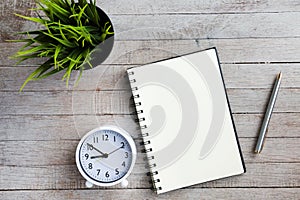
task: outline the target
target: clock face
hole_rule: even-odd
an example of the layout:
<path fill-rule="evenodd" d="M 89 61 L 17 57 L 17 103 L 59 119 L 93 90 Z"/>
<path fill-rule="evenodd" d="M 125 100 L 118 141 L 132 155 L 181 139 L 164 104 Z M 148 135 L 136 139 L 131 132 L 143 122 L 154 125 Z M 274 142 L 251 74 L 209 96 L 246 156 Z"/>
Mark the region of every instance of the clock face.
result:
<path fill-rule="evenodd" d="M 97 130 L 88 135 L 84 140 L 81 145 L 79 151 L 79 162 L 81 166 L 81 169 L 86 176 L 95 182 L 100 183 L 112 183 L 119 180 L 125 176 L 131 167 L 133 163 L 133 151 L 131 146 L 126 138 L 121 134 L 113 130 L 104 130 Z"/>

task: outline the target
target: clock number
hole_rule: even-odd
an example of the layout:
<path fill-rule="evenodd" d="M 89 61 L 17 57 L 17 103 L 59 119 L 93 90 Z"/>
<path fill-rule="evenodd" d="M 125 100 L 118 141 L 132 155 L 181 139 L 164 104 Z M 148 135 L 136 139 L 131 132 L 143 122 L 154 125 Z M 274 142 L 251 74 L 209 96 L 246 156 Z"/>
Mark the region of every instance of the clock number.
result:
<path fill-rule="evenodd" d="M 125 161 L 123 161 L 122 166 L 125 167 Z"/>
<path fill-rule="evenodd" d="M 108 172 L 108 170 L 105 174 L 105 177 L 109 178 L 108 177 L 110 176 Z"/>
<path fill-rule="evenodd" d="M 116 137 L 114 135 L 114 142 L 116 142 Z"/>
<path fill-rule="evenodd" d="M 93 150 L 93 146 L 89 144 L 87 144 L 87 149 L 92 151 Z"/>
<path fill-rule="evenodd" d="M 99 175 L 101 170 L 99 169 L 97 169 L 97 175 Z"/>
<path fill-rule="evenodd" d="M 124 142 L 121 142 L 121 145 L 123 145 L 119 148 L 124 148 L 125 146 Z"/>
<path fill-rule="evenodd" d="M 128 158 L 128 152 L 125 152 L 125 158 Z"/>
<path fill-rule="evenodd" d="M 117 167 L 115 170 L 115 175 L 118 175 L 119 173 L 119 169 Z"/>
<path fill-rule="evenodd" d="M 85 156 L 87 161 L 88 157 L 89 159 L 89 154 L 86 153 Z"/>
<path fill-rule="evenodd" d="M 104 141 L 108 141 L 108 135 L 106 134 L 104 135 L 102 135 L 102 140 Z"/>
<path fill-rule="evenodd" d="M 98 137 L 94 137 L 93 139 L 94 143 L 98 143 Z"/>
<path fill-rule="evenodd" d="M 89 163 L 88 168 L 91 169 L 93 168 L 92 163 Z"/>

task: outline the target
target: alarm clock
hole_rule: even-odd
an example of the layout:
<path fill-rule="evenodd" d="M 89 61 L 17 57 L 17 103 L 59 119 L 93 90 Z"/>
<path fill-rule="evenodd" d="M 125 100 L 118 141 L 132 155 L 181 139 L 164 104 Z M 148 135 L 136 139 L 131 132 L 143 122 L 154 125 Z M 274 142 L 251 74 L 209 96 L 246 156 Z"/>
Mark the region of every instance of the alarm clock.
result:
<path fill-rule="evenodd" d="M 124 130 L 115 126 L 103 126 L 89 131 L 80 141 L 76 150 L 76 164 L 79 171 L 86 180 L 86 186 L 90 188 L 94 185 L 101 186 L 111 186 L 120 183 L 122 187 L 126 187 L 128 184 L 127 178 L 131 172 L 135 163 L 137 152 L 135 143 L 131 136 Z"/>

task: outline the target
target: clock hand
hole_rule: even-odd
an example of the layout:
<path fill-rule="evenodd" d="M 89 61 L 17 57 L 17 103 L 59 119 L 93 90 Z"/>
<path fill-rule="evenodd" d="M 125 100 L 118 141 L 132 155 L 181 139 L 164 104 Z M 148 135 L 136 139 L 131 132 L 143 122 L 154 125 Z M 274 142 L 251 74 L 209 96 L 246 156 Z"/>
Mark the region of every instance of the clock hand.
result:
<path fill-rule="evenodd" d="M 91 147 L 97 151 L 98 152 L 102 154 L 102 155 L 106 155 L 106 153 L 104 153 L 98 149 L 96 148 L 91 144 L 87 143 L 87 145 Z"/>
<path fill-rule="evenodd" d="M 101 158 L 107 158 L 108 156 L 108 154 L 103 154 L 105 155 L 92 156 L 91 155 L 90 159 Z"/>
<path fill-rule="evenodd" d="M 121 147 L 119 147 L 113 151 L 107 154 L 109 155 L 117 151 L 123 147 L 122 145 Z"/>

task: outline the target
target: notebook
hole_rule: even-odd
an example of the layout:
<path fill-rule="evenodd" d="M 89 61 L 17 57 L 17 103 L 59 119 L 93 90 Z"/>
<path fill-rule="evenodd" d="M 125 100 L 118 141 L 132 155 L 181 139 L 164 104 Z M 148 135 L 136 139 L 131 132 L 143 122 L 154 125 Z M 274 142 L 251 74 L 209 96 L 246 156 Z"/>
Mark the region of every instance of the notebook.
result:
<path fill-rule="evenodd" d="M 132 68 L 127 70 L 143 140 L 142 144 L 144 145 L 153 185 L 158 194 L 200 183 L 240 174 L 246 172 L 229 105 L 218 58 L 216 48 L 212 48 L 206 50 L 141 66 Z"/>

